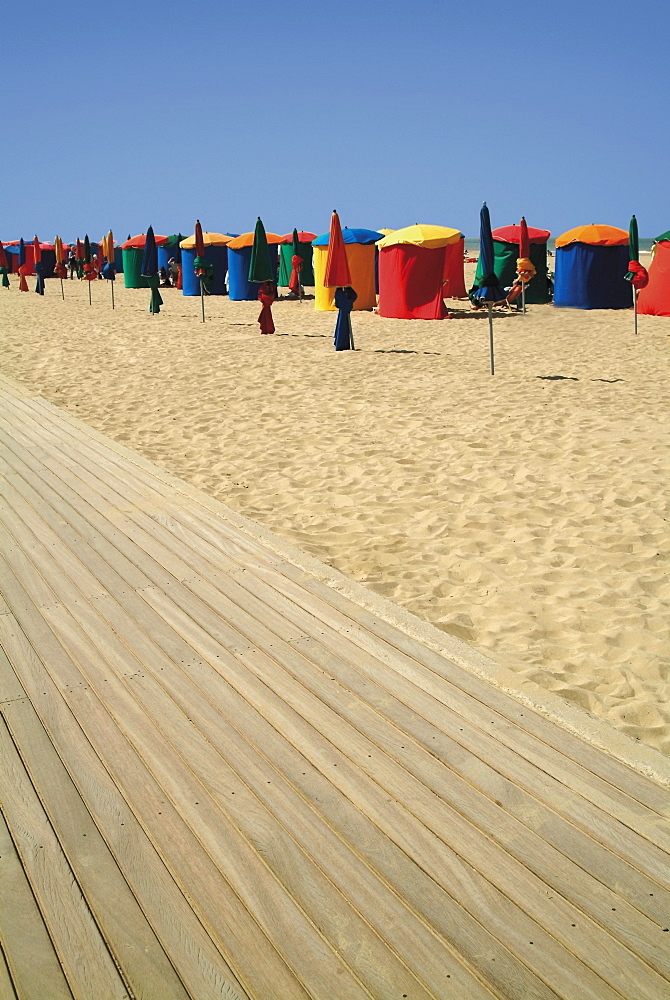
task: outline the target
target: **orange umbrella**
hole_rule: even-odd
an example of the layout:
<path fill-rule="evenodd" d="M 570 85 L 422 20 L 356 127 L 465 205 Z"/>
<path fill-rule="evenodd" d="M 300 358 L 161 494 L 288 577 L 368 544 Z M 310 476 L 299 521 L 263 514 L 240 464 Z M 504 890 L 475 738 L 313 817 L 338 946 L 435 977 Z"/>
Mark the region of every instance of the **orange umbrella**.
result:
<path fill-rule="evenodd" d="M 248 246 L 252 247 L 254 243 L 255 230 L 254 232 L 246 233 L 231 239 L 227 245 L 232 249 L 240 249 Z M 269 232 L 265 232 L 265 236 L 268 244 L 280 244 L 287 242 L 284 236 Z"/>
<path fill-rule="evenodd" d="M 64 300 L 64 293 L 63 278 L 67 277 L 67 270 L 64 261 L 64 251 L 62 241 L 60 237 L 56 235 L 54 242 L 54 246 L 56 262 L 55 271 L 56 276 L 60 278 L 61 290 L 62 297 Z"/>
<path fill-rule="evenodd" d="M 598 224 L 592 224 L 574 228 L 564 233 L 556 239 L 556 247 L 562 247 L 575 242 L 599 246 L 608 246 L 627 245 L 629 241 L 629 235 L 628 231 L 611 226 Z"/>

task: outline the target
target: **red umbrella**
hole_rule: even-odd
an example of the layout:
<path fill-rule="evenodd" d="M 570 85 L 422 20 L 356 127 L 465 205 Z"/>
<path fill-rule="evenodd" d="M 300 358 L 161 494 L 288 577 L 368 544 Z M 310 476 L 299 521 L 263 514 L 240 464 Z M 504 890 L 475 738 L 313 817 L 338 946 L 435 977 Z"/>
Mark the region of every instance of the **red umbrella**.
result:
<path fill-rule="evenodd" d="M 344 287 L 352 285 L 351 278 L 340 221 L 337 212 L 333 211 L 331 218 L 329 241 L 324 279 L 324 287 Z"/>
<path fill-rule="evenodd" d="M 527 223 L 524 216 L 522 217 L 519 226 L 519 257 L 517 261 L 517 273 L 522 286 L 522 312 L 526 313 L 525 294 L 526 285 L 536 273 L 535 268 L 530 259 L 530 241 Z"/>
<path fill-rule="evenodd" d="M 201 302 L 202 322 L 205 322 L 204 295 L 204 279 L 206 262 L 205 259 L 205 247 L 202 229 L 200 221 L 196 220 L 194 235 L 195 241 L 195 252 L 194 267 L 195 273 L 200 279 Z"/>

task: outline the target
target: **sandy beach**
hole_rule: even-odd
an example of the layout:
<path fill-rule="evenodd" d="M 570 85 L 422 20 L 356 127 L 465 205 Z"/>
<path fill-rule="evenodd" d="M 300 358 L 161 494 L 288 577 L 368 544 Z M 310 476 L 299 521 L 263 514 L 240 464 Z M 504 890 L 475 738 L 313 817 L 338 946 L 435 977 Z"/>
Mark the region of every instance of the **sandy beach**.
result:
<path fill-rule="evenodd" d="M 487 316 L 472 313 L 467 302 L 452 302 L 453 318 L 439 322 L 387 320 L 372 313 L 353 313 L 356 352 L 333 352 L 334 313 L 315 313 L 312 301 L 278 301 L 273 309 L 278 335 L 260 337 L 257 304 L 212 297 L 206 301 L 207 322 L 200 323 L 200 301 L 166 289 L 161 315 L 148 314 L 149 292 L 116 286 L 116 309 L 112 312 L 108 283 L 94 283 L 90 307 L 86 284 L 67 280 L 63 302 L 58 280 L 47 281 L 47 295 L 19 294 L 16 276 L 9 291 L 0 290 L 1 370 L 111 437 L 125 444 L 327 563 L 514 671 L 521 685 L 531 681 L 612 724 L 632 738 L 670 754 L 670 584 L 668 569 L 670 318 L 640 316 L 637 338 L 631 312 L 562 310 L 531 305 L 527 314 L 495 314 L 496 376 L 489 375 Z"/>

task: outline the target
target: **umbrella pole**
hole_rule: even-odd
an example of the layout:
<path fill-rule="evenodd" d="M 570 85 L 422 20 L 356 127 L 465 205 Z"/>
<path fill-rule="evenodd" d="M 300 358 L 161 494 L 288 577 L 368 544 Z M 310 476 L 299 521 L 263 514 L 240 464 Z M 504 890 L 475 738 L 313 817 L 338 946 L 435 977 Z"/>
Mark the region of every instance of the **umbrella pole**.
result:
<path fill-rule="evenodd" d="M 114 290 L 114 281 L 110 281 L 111 295 L 111 301 L 113 311 L 115 309 Z"/>
<path fill-rule="evenodd" d="M 201 302 L 202 322 L 205 323 L 205 318 L 204 295 L 204 286 L 202 276 L 200 276 L 200 282 Z"/>
<path fill-rule="evenodd" d="M 490 359 L 490 374 L 495 375 L 494 354 L 493 324 L 493 311 L 492 306 L 489 302 L 488 306 L 489 326 L 489 337 Z"/>
<path fill-rule="evenodd" d="M 89 305 L 93 304 L 92 303 L 91 292 L 91 284 L 90 280 L 86 282 L 88 285 L 88 289 Z"/>
<path fill-rule="evenodd" d="M 525 283 L 522 283 L 522 310 L 523 314 L 526 314 L 526 303 L 525 301 L 526 287 Z"/>
<path fill-rule="evenodd" d="M 634 331 L 636 336 L 638 333 L 638 325 L 637 302 L 637 288 L 633 287 L 634 314 Z"/>
<path fill-rule="evenodd" d="M 63 280 L 61 277 L 60 282 L 62 299 L 64 300 L 65 297 L 64 294 Z"/>

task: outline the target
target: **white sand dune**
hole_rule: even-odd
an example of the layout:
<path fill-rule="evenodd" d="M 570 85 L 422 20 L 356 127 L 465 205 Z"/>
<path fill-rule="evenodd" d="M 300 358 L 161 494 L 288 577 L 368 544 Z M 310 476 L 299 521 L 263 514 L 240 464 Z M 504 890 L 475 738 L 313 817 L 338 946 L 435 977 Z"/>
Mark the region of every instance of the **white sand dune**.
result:
<path fill-rule="evenodd" d="M 115 312 L 110 309 L 107 283 L 95 283 L 92 307 L 83 283 L 66 282 L 66 300 L 61 301 L 58 282 L 48 280 L 46 297 L 18 293 L 16 278 L 9 292 L 0 291 L 2 369 L 59 405 L 390 599 L 486 653 L 496 661 L 650 745 L 670 754 L 668 532 L 670 319 L 641 316 L 636 338 L 631 312 L 557 310 L 549 306 L 530 306 L 527 315 L 496 315 L 496 376 L 489 376 L 487 319 L 458 302 L 456 317 L 440 322 L 386 320 L 372 314 L 353 314 L 357 351 L 336 354 L 332 347 L 334 314 L 315 313 L 312 302 L 279 301 L 273 309 L 279 336 L 260 337 L 257 324 L 258 304 L 207 299 L 207 323 L 200 323 L 200 302 L 169 289 L 161 315 L 147 313 L 149 292 L 125 290 L 117 281 Z"/>

